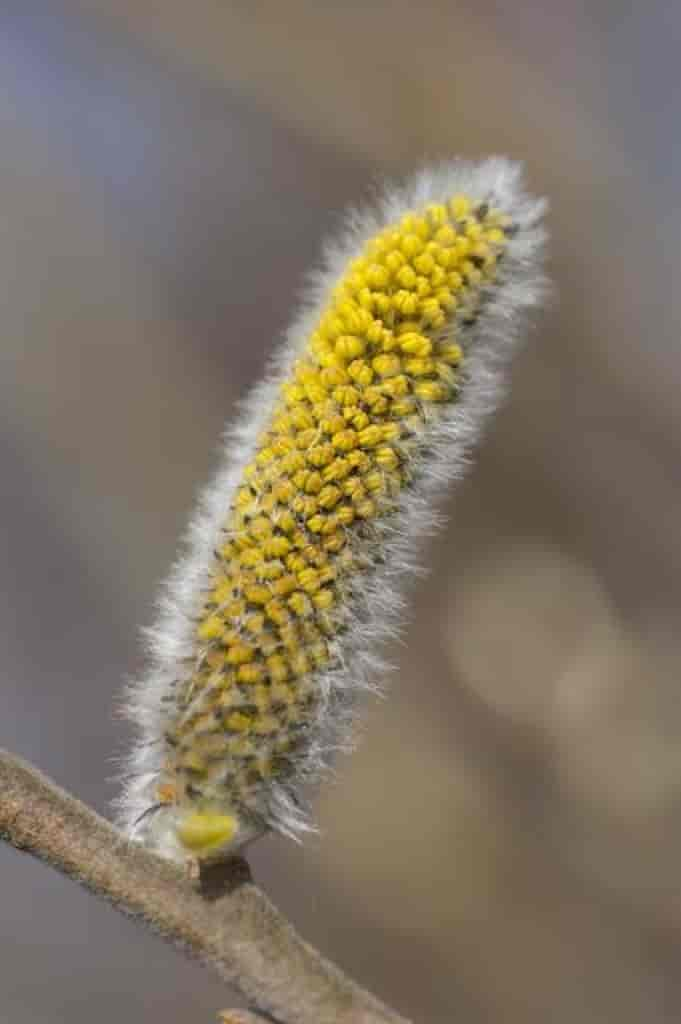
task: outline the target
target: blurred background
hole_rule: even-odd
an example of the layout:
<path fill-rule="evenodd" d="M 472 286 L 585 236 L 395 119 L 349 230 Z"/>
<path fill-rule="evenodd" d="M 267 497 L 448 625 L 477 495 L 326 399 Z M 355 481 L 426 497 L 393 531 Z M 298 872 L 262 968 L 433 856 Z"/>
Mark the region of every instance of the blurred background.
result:
<path fill-rule="evenodd" d="M 197 491 L 212 471 L 222 424 L 254 381 L 290 317 L 305 274 L 346 204 L 364 198 L 375 180 L 403 174 L 432 158 L 506 153 L 525 162 L 531 189 L 550 196 L 551 270 L 558 292 L 515 367 L 510 398 L 490 430 L 473 471 L 447 510 L 451 525 L 428 548 L 429 579 L 419 584 L 386 702 L 368 702 L 361 747 L 315 800 L 321 835 L 300 847 L 269 837 L 251 853 L 255 876 L 308 939 L 417 1024 L 620 1024 L 677 1022 L 681 1016 L 681 631 L 680 227 L 681 6 L 668 0 L 645 5 L 522 0 L 506 4 L 430 0 L 356 3 L 109 0 L 4 0 L 0 14 L 0 494 L 0 634 L 2 677 L 0 740 L 106 814 L 115 790 L 116 757 L 127 747 L 127 727 L 113 712 L 123 681 L 143 664 L 139 625 L 150 622 L 158 582 L 168 569 Z M 8 1024 L 194 1024 L 237 1002 L 217 980 L 38 864 L 0 847 L 0 992 Z"/>

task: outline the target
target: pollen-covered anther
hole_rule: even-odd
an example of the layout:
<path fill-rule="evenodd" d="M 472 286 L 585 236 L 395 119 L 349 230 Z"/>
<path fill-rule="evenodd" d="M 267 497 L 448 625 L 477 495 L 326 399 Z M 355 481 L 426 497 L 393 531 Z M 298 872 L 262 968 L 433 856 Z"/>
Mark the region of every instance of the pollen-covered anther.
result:
<path fill-rule="evenodd" d="M 233 815 L 205 812 L 189 813 L 179 824 L 177 828 L 177 837 L 184 848 L 195 856 L 202 857 L 212 854 L 229 844 L 233 838 L 238 828 L 237 820 Z"/>

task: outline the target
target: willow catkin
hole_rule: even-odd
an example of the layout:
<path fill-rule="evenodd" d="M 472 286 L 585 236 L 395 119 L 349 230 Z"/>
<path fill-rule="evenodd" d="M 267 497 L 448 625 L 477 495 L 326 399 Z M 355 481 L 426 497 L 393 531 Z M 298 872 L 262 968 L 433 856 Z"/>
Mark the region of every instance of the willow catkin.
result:
<path fill-rule="evenodd" d="M 223 857 L 269 828 L 295 837 L 309 824 L 300 799 L 301 785 L 327 768 L 331 752 L 351 739 L 354 697 L 369 686 L 377 665 L 376 646 L 397 624 L 403 587 L 414 567 L 420 539 L 433 526 L 435 504 L 443 485 L 460 476 L 486 417 L 498 403 L 502 373 L 528 308 L 536 305 L 544 288 L 539 263 L 543 234 L 539 222 L 544 205 L 523 194 L 517 167 L 497 158 L 477 165 L 456 162 L 422 173 L 401 189 L 387 192 L 373 209 L 354 214 L 341 241 L 328 248 L 324 267 L 267 380 L 254 392 L 240 421 L 227 435 L 223 468 L 205 494 L 189 536 L 188 550 L 166 586 L 159 625 L 153 630 L 150 674 L 130 688 L 129 713 L 140 729 L 121 803 L 121 819 L 134 836 L 174 859 Z"/>

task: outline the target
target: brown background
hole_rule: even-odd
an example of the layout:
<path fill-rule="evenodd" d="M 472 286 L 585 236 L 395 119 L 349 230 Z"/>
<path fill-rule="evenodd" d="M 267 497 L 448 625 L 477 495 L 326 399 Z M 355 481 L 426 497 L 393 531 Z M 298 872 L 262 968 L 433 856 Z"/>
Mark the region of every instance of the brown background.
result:
<path fill-rule="evenodd" d="M 142 665 L 137 626 L 150 621 L 156 585 L 170 563 L 197 488 L 209 475 L 222 423 L 259 372 L 292 311 L 305 272 L 346 202 L 362 199 L 373 181 L 441 156 L 505 153 L 525 161 L 532 188 L 551 197 L 551 271 L 558 293 L 515 368 L 512 394 L 449 511 L 452 525 L 429 547 L 430 578 L 417 587 L 411 624 L 390 654 L 397 667 L 387 701 L 368 704 L 361 748 L 315 800 L 323 834 L 300 848 L 270 837 L 253 850 L 256 877 L 313 942 L 418 1023 L 666 1024 L 681 1018 L 681 640 L 679 636 L 681 469 L 679 229 L 681 8 L 670 0 L 638 5 L 525 0 L 509 3 L 355 3 L 104 0 L 9 1 L 0 12 L 0 487 L 0 638 L 3 672 L 0 740 L 104 811 L 114 793 L 115 756 L 126 747 L 126 727 L 112 712 L 123 679 Z M 216 980 L 43 868 L 4 848 L 0 850 L 0 1004 L 8 1024 L 175 1024 L 208 1020 L 232 998 Z"/>

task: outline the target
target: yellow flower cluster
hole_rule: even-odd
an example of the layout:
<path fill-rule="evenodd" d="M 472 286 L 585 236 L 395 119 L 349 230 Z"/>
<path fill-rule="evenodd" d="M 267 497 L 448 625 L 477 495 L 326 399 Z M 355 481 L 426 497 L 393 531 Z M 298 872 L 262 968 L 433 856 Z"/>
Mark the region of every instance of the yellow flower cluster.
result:
<path fill-rule="evenodd" d="M 173 717 L 166 732 L 167 760 L 157 794 L 160 802 L 248 811 L 269 779 L 285 777 L 305 749 L 319 702 L 319 671 L 328 668 L 352 603 L 352 587 L 367 567 L 366 549 L 377 521 L 396 507 L 401 492 L 418 469 L 419 447 L 429 420 L 456 397 L 462 350 L 456 340 L 457 330 L 474 320 L 486 286 L 493 278 L 512 225 L 502 214 L 459 194 L 446 203 L 430 205 L 404 217 L 369 241 L 332 292 L 327 306 L 281 390 L 278 403 L 225 518 L 223 544 L 216 552 L 207 596 L 196 630 L 196 659 L 188 679 L 177 684 Z"/>

